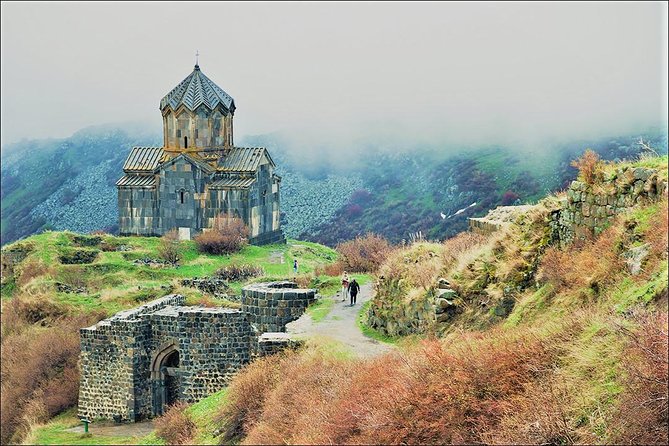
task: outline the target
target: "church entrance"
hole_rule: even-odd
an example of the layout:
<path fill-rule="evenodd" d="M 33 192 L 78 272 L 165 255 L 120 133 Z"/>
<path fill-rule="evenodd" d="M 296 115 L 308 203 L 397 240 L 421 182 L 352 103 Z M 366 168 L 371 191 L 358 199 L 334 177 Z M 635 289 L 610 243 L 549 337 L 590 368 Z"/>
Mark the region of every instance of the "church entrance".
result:
<path fill-rule="evenodd" d="M 154 416 L 158 416 L 163 414 L 168 406 L 178 401 L 179 397 L 180 380 L 179 367 L 179 352 L 174 344 L 172 344 L 164 349 L 154 357 L 151 374 L 152 382 L 152 411 Z"/>

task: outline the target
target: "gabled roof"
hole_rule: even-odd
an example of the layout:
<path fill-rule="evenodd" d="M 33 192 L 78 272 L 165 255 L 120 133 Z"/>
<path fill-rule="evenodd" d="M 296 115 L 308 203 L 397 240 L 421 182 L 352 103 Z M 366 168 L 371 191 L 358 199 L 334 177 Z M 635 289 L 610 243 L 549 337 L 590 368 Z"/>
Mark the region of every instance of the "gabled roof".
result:
<path fill-rule="evenodd" d="M 133 147 L 124 164 L 123 167 L 124 172 L 128 173 L 133 172 L 151 172 L 159 165 L 164 153 L 163 147 Z"/>
<path fill-rule="evenodd" d="M 226 172 L 255 172 L 257 169 L 264 155 L 266 156 L 269 162 L 274 166 L 276 166 L 265 148 L 250 148 L 234 147 L 219 161 L 218 170 Z"/>
<path fill-rule="evenodd" d="M 162 164 L 161 164 L 154 169 L 154 172 L 167 167 L 171 165 L 181 158 L 189 162 L 203 171 L 207 173 L 213 173 L 216 169 L 210 165 L 206 162 L 202 160 L 196 158 L 184 153 L 182 153 Z"/>
<path fill-rule="evenodd" d="M 169 106 L 175 111 L 182 105 L 192 111 L 196 110 L 201 105 L 206 105 L 211 111 L 221 103 L 228 110 L 234 112 L 235 107 L 233 98 L 203 74 L 200 70 L 199 65 L 195 65 L 193 72 L 181 82 L 163 98 L 160 103 L 160 111 Z"/>
<path fill-rule="evenodd" d="M 116 186 L 121 187 L 130 187 L 153 188 L 156 184 L 156 180 L 154 175 L 125 175 L 116 182 Z"/>
<path fill-rule="evenodd" d="M 249 188 L 255 181 L 255 177 L 249 178 L 226 178 L 220 179 L 210 184 L 209 188 L 218 189 L 244 189 Z"/>

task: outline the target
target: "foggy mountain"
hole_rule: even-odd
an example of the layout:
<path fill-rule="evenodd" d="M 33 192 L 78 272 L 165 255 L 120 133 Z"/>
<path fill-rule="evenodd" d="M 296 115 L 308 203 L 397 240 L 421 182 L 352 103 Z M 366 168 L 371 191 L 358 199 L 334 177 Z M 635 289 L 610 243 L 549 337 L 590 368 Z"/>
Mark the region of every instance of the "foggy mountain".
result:
<path fill-rule="evenodd" d="M 568 163 L 589 147 L 608 159 L 635 158 L 640 150 L 636 142 L 641 135 L 660 151 L 667 152 L 667 129 L 648 129 L 638 133 L 556 143 L 531 150 L 507 145 L 459 145 L 451 143 L 390 144 L 382 140 L 375 144 L 372 138 L 349 143 L 339 149 L 336 144 L 307 146 L 308 141 L 298 141 L 281 133 L 244 137 L 237 144 L 243 146 L 266 146 L 278 166 L 278 174 L 283 177 L 281 204 L 283 229 L 288 237 L 317 241 L 331 245 L 370 232 L 379 233 L 396 243 L 419 231 L 426 237 L 443 239 L 465 229 L 468 217 L 482 215 L 495 206 L 532 202 L 549 192 L 563 188 L 576 174 Z M 160 132 L 139 124 L 89 127 L 63 139 L 26 140 L 3 147 L 1 179 L 2 217 L 2 244 L 48 229 L 88 232 L 95 230 L 117 231 L 116 181 L 122 174 L 122 164 L 132 146 L 162 144 Z"/>

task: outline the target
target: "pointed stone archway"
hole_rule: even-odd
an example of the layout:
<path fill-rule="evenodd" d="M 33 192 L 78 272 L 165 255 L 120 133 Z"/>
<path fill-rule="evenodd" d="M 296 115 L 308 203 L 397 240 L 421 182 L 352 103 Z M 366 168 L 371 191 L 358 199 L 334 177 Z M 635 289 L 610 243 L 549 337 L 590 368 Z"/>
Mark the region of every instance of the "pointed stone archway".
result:
<path fill-rule="evenodd" d="M 163 414 L 168 406 L 179 400 L 180 386 L 180 375 L 179 371 L 180 359 L 180 354 L 175 342 L 172 342 L 161 347 L 153 356 L 151 367 L 152 405 L 152 410 L 153 416 L 159 416 Z"/>

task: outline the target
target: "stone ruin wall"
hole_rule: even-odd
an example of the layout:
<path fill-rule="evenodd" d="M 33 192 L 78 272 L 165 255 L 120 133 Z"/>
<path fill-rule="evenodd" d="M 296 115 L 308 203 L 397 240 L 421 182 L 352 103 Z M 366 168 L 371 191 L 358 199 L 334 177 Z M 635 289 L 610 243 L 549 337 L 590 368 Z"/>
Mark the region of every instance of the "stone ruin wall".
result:
<path fill-rule="evenodd" d="M 186 307 L 183 295 L 169 295 L 132 310 L 123 311 L 91 327 L 81 329 L 79 417 L 90 419 L 113 419 L 119 421 L 135 421 L 153 416 L 162 411 L 156 409 L 155 366 L 157 356 L 169 349 L 178 350 L 179 364 L 174 381 L 177 387 L 178 400 L 190 403 L 195 402 L 225 387 L 233 375 L 254 357 L 268 355 L 298 344 L 285 334 L 285 324 L 300 317 L 310 303 L 314 302 L 316 289 L 298 289 L 293 282 L 255 283 L 243 288 L 243 310 L 220 308 Z"/>
<path fill-rule="evenodd" d="M 241 300 L 243 312 L 247 313 L 251 323 L 255 325 L 259 332 L 284 332 L 286 324 L 299 318 L 310 304 L 315 301 L 316 289 L 298 289 L 296 284 L 292 282 L 274 282 L 272 283 L 264 283 L 252 284 L 243 288 Z"/>
<path fill-rule="evenodd" d="M 169 295 L 132 310 L 123 311 L 91 327 L 80 329 L 80 364 L 79 417 L 91 419 L 100 418 L 130 420 L 135 420 L 138 415 L 134 389 L 137 376 L 136 370 L 140 367 L 145 346 L 146 326 L 140 318 L 144 314 L 159 310 L 169 305 L 182 305 L 185 301 L 183 296 Z"/>
<path fill-rule="evenodd" d="M 576 239 L 581 239 L 600 234 L 612 221 L 619 214 L 638 204 L 649 203 L 656 201 L 667 194 L 667 181 L 660 178 L 656 170 L 639 167 L 617 168 L 603 181 L 592 186 L 580 181 L 573 181 L 567 191 L 567 197 L 561 204 L 560 209 L 553 212 L 551 216 L 551 226 L 554 234 L 553 238 L 561 247 L 571 243 Z"/>

